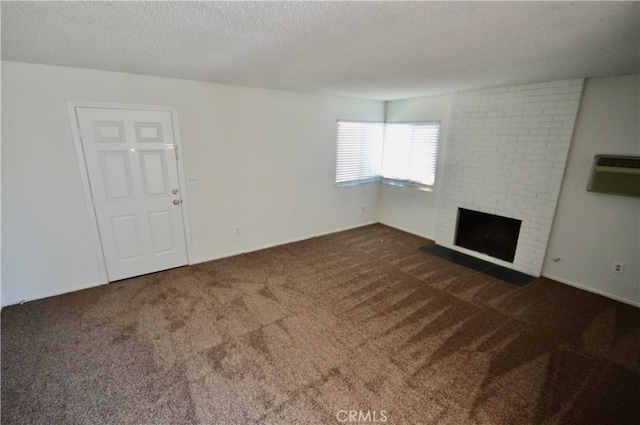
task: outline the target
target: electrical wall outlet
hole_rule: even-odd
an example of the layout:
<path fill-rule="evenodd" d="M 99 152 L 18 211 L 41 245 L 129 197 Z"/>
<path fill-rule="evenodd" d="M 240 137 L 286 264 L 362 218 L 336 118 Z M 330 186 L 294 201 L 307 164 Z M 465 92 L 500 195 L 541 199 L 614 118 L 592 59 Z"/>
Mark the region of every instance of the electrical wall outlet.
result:
<path fill-rule="evenodd" d="M 366 206 L 365 205 L 361 205 L 360 209 L 360 213 L 364 213 L 366 208 Z"/>
<path fill-rule="evenodd" d="M 197 183 L 198 179 L 199 178 L 195 175 L 188 175 L 187 178 L 187 183 L 189 184 L 193 184 Z"/>
<path fill-rule="evenodd" d="M 238 237 L 240 234 L 240 229 L 241 228 L 237 227 L 235 229 L 235 233 Z"/>
<path fill-rule="evenodd" d="M 623 263 L 619 261 L 614 261 L 613 264 L 612 270 L 613 272 L 618 274 L 622 274 L 624 270 L 624 263 Z"/>

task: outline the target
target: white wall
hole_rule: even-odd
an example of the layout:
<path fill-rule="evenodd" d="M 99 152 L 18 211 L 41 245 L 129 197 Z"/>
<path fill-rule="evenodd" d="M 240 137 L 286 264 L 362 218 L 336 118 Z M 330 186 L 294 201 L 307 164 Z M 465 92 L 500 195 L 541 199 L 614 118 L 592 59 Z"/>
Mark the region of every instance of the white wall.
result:
<path fill-rule="evenodd" d="M 640 199 L 620 196 L 587 192 L 586 186 L 594 155 L 601 154 L 640 155 L 640 74 L 620 77 L 587 79 L 575 130 L 543 271 L 544 275 L 557 280 L 640 305 Z M 611 271 L 614 259 L 625 263 L 624 273 L 619 275 Z M 552 259 L 558 257 L 562 260 L 556 263 Z"/>
<path fill-rule="evenodd" d="M 70 100 L 98 101 L 177 106 L 185 171 L 199 176 L 199 183 L 188 186 L 190 233 L 193 246 L 191 262 L 198 262 L 377 221 L 378 185 L 338 188 L 334 186 L 336 119 L 384 120 L 384 102 L 220 85 L 199 82 L 71 68 L 8 62 L 2 62 L 2 301 L 5 305 L 95 285 L 100 281 L 70 128 L 66 102 Z M 365 214 L 358 212 L 362 204 L 368 205 Z M 240 237 L 235 234 L 235 227 L 241 227 Z"/>
<path fill-rule="evenodd" d="M 434 239 L 438 198 L 442 192 L 443 159 L 446 155 L 452 96 L 431 97 L 388 102 L 387 121 L 442 120 L 443 126 L 435 192 L 375 184 L 344 188 L 334 188 L 336 119 L 383 120 L 384 104 L 380 102 L 316 95 L 235 87 L 181 80 L 49 66 L 2 62 L 2 145 L 1 168 L 2 190 L 2 305 L 100 284 L 99 277 L 66 108 L 67 99 L 177 106 L 178 110 L 186 173 L 199 175 L 199 183 L 188 186 L 193 263 L 379 220 L 383 223 Z M 600 153 L 640 154 L 640 75 L 587 80 L 543 271 L 545 276 L 636 304 L 640 303 L 640 199 L 585 192 L 586 182 L 593 155 Z M 610 272 L 613 259 L 626 263 L 622 276 Z M 365 214 L 358 213 L 361 203 L 368 206 Z M 241 227 L 241 236 L 235 236 L 235 227 Z M 560 257 L 558 264 L 550 259 Z"/>
<path fill-rule="evenodd" d="M 387 102 L 386 117 L 387 122 L 426 121 L 441 121 L 440 137 L 436 170 L 436 177 L 433 191 L 423 191 L 415 188 L 394 186 L 381 184 L 378 218 L 380 222 L 430 239 L 435 239 L 437 210 L 438 200 L 442 190 L 443 169 L 451 110 L 452 96 L 433 96 Z"/>

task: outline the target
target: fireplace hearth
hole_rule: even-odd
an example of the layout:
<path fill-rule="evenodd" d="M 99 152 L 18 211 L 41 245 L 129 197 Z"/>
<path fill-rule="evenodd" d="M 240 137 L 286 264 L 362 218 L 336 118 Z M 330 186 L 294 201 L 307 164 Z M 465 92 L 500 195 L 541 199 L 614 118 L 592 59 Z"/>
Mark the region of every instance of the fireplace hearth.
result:
<path fill-rule="evenodd" d="M 483 253 L 495 258 L 510 262 L 514 261 L 516 249 L 522 221 L 516 219 L 493 215 L 467 209 L 459 208 L 455 240 L 455 245 L 478 252 Z"/>

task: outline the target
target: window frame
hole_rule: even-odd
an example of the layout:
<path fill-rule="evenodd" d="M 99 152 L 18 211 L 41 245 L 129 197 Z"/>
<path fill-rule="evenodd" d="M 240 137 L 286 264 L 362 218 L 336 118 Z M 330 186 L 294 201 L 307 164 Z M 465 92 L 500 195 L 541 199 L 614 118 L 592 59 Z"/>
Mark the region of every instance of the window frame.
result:
<path fill-rule="evenodd" d="M 382 157 L 383 159 L 383 165 L 381 169 L 382 183 L 394 186 L 403 187 L 408 187 L 430 192 L 433 191 L 436 183 L 438 159 L 442 122 L 439 120 L 430 120 L 426 121 L 403 121 L 385 122 L 385 134 Z M 409 179 L 395 178 L 385 176 L 384 167 L 384 148 L 386 148 L 388 140 L 386 136 L 387 126 L 391 126 L 394 125 L 423 125 L 437 125 L 437 133 L 433 155 L 433 184 L 424 183 L 416 180 Z"/>
<path fill-rule="evenodd" d="M 384 138 L 385 123 L 381 121 L 349 120 L 337 120 L 336 159 L 335 183 L 337 187 L 348 187 L 363 184 L 380 182 L 382 180 L 381 173 Z M 340 165 L 339 161 L 340 157 L 340 123 L 359 124 L 373 124 L 380 125 L 381 129 L 380 141 L 379 145 L 374 148 L 380 152 L 373 152 L 373 156 L 377 155 L 379 158 L 379 163 L 376 167 L 375 163 L 371 168 L 378 173 L 369 177 L 338 181 L 338 177 L 340 170 Z"/>
<path fill-rule="evenodd" d="M 442 124 L 441 120 L 392 122 L 376 121 L 352 120 L 342 120 L 337 120 L 336 165 L 335 183 L 336 187 L 346 187 L 375 182 L 380 182 L 384 184 L 400 187 L 407 187 L 429 192 L 433 191 L 436 183 L 438 157 Z M 435 142 L 435 147 L 433 155 L 433 184 L 427 184 L 416 180 L 408 179 L 385 177 L 384 172 L 384 152 L 387 145 L 387 130 L 388 126 L 397 125 L 428 125 L 426 124 L 437 125 L 437 134 Z M 340 150 L 340 123 L 365 124 L 376 124 L 382 126 L 383 133 L 381 146 L 375 147 L 380 150 L 378 154 L 380 163 L 377 167 L 379 174 L 366 178 L 338 181 Z M 371 167 L 375 170 L 376 166 Z"/>

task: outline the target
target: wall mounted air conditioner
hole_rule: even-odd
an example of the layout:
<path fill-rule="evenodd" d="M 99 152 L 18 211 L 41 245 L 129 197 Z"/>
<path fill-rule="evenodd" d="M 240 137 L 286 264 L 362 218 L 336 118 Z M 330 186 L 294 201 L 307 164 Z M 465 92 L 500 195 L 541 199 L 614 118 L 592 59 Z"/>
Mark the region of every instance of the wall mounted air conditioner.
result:
<path fill-rule="evenodd" d="M 634 156 L 595 155 L 593 165 L 586 191 L 636 197 L 640 197 L 640 157 Z"/>

